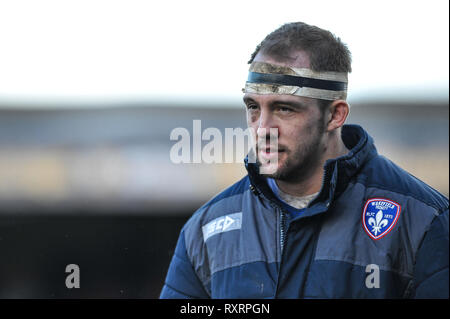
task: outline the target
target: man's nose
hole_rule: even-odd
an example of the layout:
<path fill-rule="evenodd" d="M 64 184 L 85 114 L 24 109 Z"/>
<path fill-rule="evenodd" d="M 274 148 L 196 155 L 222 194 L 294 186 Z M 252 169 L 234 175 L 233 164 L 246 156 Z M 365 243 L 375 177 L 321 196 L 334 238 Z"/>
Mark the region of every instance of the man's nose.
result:
<path fill-rule="evenodd" d="M 279 136 L 279 132 L 277 124 L 274 119 L 270 112 L 264 111 L 262 111 L 260 115 L 259 120 L 257 131 L 257 134 L 259 138 L 263 138 L 264 137 L 268 138 L 272 135 Z"/>

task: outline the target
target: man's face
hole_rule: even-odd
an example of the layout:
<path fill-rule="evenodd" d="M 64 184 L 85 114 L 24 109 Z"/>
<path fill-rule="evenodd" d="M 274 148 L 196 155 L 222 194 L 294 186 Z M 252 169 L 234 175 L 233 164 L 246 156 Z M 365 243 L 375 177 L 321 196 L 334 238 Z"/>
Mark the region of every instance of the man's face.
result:
<path fill-rule="evenodd" d="M 321 157 L 325 150 L 323 139 L 325 131 L 325 120 L 316 100 L 311 98 L 290 95 L 272 94 L 262 94 L 246 93 L 243 98 L 247 108 L 247 123 L 256 133 L 258 139 L 257 150 L 257 158 L 266 172 L 270 171 L 269 177 L 286 181 L 307 178 L 321 163 Z M 309 61 L 303 58 L 304 65 L 282 63 L 266 58 L 259 57 L 258 61 L 287 66 L 304 67 L 309 67 Z M 276 128 L 278 132 L 278 150 L 270 142 L 270 128 Z"/>

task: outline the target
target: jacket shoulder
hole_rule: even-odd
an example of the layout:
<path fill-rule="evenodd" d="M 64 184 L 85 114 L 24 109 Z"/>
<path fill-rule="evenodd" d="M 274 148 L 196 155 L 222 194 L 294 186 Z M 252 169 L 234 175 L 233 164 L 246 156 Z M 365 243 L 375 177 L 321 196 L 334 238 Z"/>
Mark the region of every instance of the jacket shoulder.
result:
<path fill-rule="evenodd" d="M 186 238 L 190 240 L 201 235 L 201 227 L 216 218 L 230 214 L 242 211 L 242 199 L 244 192 L 249 191 L 250 181 L 247 174 L 245 177 L 213 197 L 196 211 L 187 221 L 183 228 L 186 234 Z"/>
<path fill-rule="evenodd" d="M 403 169 L 385 157 L 380 155 L 378 155 L 373 158 L 363 167 L 361 173 L 357 176 L 357 181 L 365 185 L 365 188 L 372 187 L 400 194 L 414 199 L 436 210 L 438 214 L 448 209 L 449 201 L 445 196 L 424 182 Z"/>
<path fill-rule="evenodd" d="M 196 213 L 209 207 L 215 205 L 221 201 L 228 198 L 241 195 L 246 191 L 248 190 L 250 185 L 250 181 L 248 175 L 247 175 L 237 182 L 213 197 L 201 207 L 198 209 Z"/>

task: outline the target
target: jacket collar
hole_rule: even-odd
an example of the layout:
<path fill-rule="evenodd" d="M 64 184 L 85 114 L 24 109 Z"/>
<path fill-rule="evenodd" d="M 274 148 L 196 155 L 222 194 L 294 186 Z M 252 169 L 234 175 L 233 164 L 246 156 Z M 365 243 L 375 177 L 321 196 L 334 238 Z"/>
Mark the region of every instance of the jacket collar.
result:
<path fill-rule="evenodd" d="M 323 184 L 319 194 L 314 201 L 310 203 L 309 208 L 303 216 L 310 216 L 327 210 L 333 200 L 339 196 L 346 188 L 351 179 L 354 177 L 364 164 L 377 155 L 377 151 L 372 138 L 360 125 L 344 125 L 342 129 L 342 139 L 347 148 L 351 150 L 346 155 L 336 158 L 327 160 L 324 166 Z M 248 155 L 244 161 L 250 180 L 251 187 L 255 194 L 261 193 L 273 203 L 279 206 L 279 202 L 267 184 L 265 178 L 259 174 L 257 164 L 248 162 Z"/>

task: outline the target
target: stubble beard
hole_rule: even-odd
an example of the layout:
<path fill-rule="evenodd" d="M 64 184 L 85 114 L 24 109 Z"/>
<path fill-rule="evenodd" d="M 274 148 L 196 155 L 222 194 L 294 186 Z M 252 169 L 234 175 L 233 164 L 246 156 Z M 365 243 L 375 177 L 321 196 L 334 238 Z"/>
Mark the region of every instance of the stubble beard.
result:
<path fill-rule="evenodd" d="M 299 144 L 296 149 L 292 151 L 288 151 L 286 159 L 277 169 L 273 174 L 263 174 L 266 176 L 274 179 L 288 182 L 301 181 L 307 179 L 309 175 L 313 174 L 317 168 L 318 165 L 321 165 L 321 159 L 326 149 L 325 145 L 323 145 L 322 139 L 325 129 L 323 118 L 321 118 L 315 125 L 311 125 L 309 129 L 313 133 L 306 143 Z"/>

